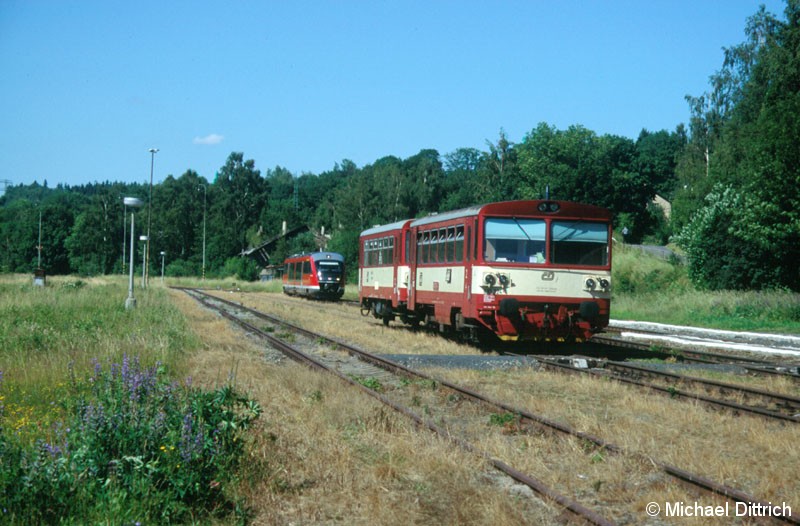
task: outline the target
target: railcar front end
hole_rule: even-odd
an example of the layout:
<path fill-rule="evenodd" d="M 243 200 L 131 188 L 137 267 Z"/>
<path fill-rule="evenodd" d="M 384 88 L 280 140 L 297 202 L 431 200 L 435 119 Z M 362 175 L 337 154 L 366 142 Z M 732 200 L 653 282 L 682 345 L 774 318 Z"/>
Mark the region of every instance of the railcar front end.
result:
<path fill-rule="evenodd" d="M 289 257 L 284 261 L 283 291 L 288 295 L 297 295 L 326 300 L 339 300 L 345 292 L 345 263 L 343 255 L 333 252 L 315 252 L 298 254 Z"/>
<path fill-rule="evenodd" d="M 585 340 L 608 325 L 611 293 L 611 218 L 609 212 L 601 208 L 571 203 L 547 201 L 535 203 L 533 211 L 523 215 L 514 209 L 509 217 L 503 207 L 487 208 L 479 219 L 478 257 L 472 268 L 471 297 L 469 317 L 504 340 L 543 340 L 548 341 Z"/>

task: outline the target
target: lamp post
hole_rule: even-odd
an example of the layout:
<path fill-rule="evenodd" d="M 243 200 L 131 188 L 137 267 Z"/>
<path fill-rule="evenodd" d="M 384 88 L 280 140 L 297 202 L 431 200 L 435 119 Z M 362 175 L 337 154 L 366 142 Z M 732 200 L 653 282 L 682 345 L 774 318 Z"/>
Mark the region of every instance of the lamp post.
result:
<path fill-rule="evenodd" d="M 164 279 L 165 259 L 166 251 L 161 251 L 160 253 L 162 262 L 161 269 L 161 280 L 162 284 L 164 283 Z"/>
<path fill-rule="evenodd" d="M 206 207 L 207 189 L 206 185 L 199 185 L 199 187 L 202 187 L 204 192 L 203 220 L 203 236 L 202 259 L 202 279 L 205 280 L 206 254 Z"/>
<path fill-rule="evenodd" d="M 151 154 L 151 168 L 149 192 L 148 209 L 148 223 L 146 237 L 147 235 L 147 240 L 145 252 L 147 265 L 145 265 L 145 281 L 149 275 L 147 271 L 147 266 L 149 265 L 150 231 L 151 221 L 152 199 L 153 179 L 154 155 L 160 150 L 156 148 L 150 148 L 149 151 Z"/>
<path fill-rule="evenodd" d="M 143 243 L 143 258 L 142 281 L 141 286 L 144 290 L 146 287 L 146 280 L 147 276 L 146 269 L 146 259 L 147 247 L 149 243 L 149 236 L 145 235 L 141 235 L 139 238 Z"/>
<path fill-rule="evenodd" d="M 122 246 L 123 250 L 122 261 L 122 271 L 123 275 L 125 274 L 126 256 L 126 244 L 127 230 L 126 232 L 127 224 L 127 204 L 125 204 L 125 200 L 123 199 L 124 204 L 123 223 L 123 235 Z"/>
<path fill-rule="evenodd" d="M 34 272 L 34 278 L 33 283 L 37 286 L 44 286 L 46 277 L 41 265 L 42 237 L 42 209 L 40 203 L 39 208 L 38 240 L 38 243 L 36 247 L 38 252 L 37 261 L 37 267 Z"/>
<path fill-rule="evenodd" d="M 143 203 L 140 199 L 132 197 L 125 197 L 123 200 L 126 207 L 130 206 L 132 208 L 131 219 L 130 251 L 129 274 L 129 284 L 128 297 L 125 303 L 125 309 L 136 308 L 136 300 L 134 296 L 133 285 L 134 253 L 135 248 L 134 241 L 135 224 L 134 223 L 135 209 L 141 207 Z"/>
<path fill-rule="evenodd" d="M 42 211 L 40 206 L 39 212 L 38 235 L 38 243 L 37 248 L 38 252 L 37 261 L 37 269 L 41 269 L 41 261 L 42 239 Z"/>

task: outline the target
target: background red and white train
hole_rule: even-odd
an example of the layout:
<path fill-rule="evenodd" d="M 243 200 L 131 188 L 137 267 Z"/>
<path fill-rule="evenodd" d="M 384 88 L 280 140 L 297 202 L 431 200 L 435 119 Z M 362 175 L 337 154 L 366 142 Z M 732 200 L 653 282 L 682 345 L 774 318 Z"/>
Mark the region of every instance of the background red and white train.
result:
<path fill-rule="evenodd" d="M 292 255 L 284 260 L 283 289 L 285 294 L 304 296 L 318 299 L 339 300 L 345 292 L 345 259 L 341 254 L 330 252 L 316 252 Z"/>
<path fill-rule="evenodd" d="M 608 325 L 611 293 L 611 212 L 604 208 L 563 201 L 540 200 L 498 202 L 412 220 L 406 220 L 365 230 L 360 237 L 359 297 L 363 314 L 371 313 L 386 323 L 396 319 L 414 325 L 423 323 L 436 326 L 441 330 L 463 331 L 474 337 L 492 333 L 502 340 L 584 341 Z"/>

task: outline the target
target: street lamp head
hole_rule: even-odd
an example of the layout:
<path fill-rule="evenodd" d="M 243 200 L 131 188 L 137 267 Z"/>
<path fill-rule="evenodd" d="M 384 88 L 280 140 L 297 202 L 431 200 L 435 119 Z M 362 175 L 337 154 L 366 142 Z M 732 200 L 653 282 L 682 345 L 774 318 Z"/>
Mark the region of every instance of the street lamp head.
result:
<path fill-rule="evenodd" d="M 143 205 L 143 201 L 140 199 L 133 197 L 124 197 L 123 200 L 125 206 L 127 206 L 137 208 L 141 207 Z"/>
<path fill-rule="evenodd" d="M 160 254 L 162 257 L 166 255 L 166 252 L 165 251 L 161 251 Z"/>
<path fill-rule="evenodd" d="M 142 241 L 148 241 L 149 239 L 150 238 L 146 235 L 140 235 L 139 240 Z"/>
<path fill-rule="evenodd" d="M 160 150 L 157 148 L 150 148 L 149 151 L 152 154 L 156 153 Z"/>

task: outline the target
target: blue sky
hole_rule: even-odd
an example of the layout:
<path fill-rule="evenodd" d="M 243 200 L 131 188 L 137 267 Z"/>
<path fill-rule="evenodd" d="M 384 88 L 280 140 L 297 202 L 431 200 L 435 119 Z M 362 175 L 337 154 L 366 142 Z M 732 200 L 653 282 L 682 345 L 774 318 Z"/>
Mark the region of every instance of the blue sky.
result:
<path fill-rule="evenodd" d="M 690 117 L 684 96 L 708 91 L 708 77 L 721 67 L 724 48 L 743 42 L 745 21 L 763 3 L 783 20 L 784 1 L 710 0 L 344 1 L 190 1 L 0 0 L 0 181 L 77 185 L 98 181 L 148 182 L 150 174 L 150 147 L 160 148 L 155 157 L 154 182 L 192 169 L 211 181 L 232 151 L 241 152 L 263 172 L 280 165 L 296 174 L 324 172 L 346 158 L 363 167 L 388 154 L 404 158 L 430 147 L 444 155 L 460 147 L 486 148 L 486 140 L 496 141 L 502 127 L 511 142 L 518 142 L 541 121 L 562 129 L 578 123 L 596 132 L 636 138 L 641 130 L 673 130 Z"/>

